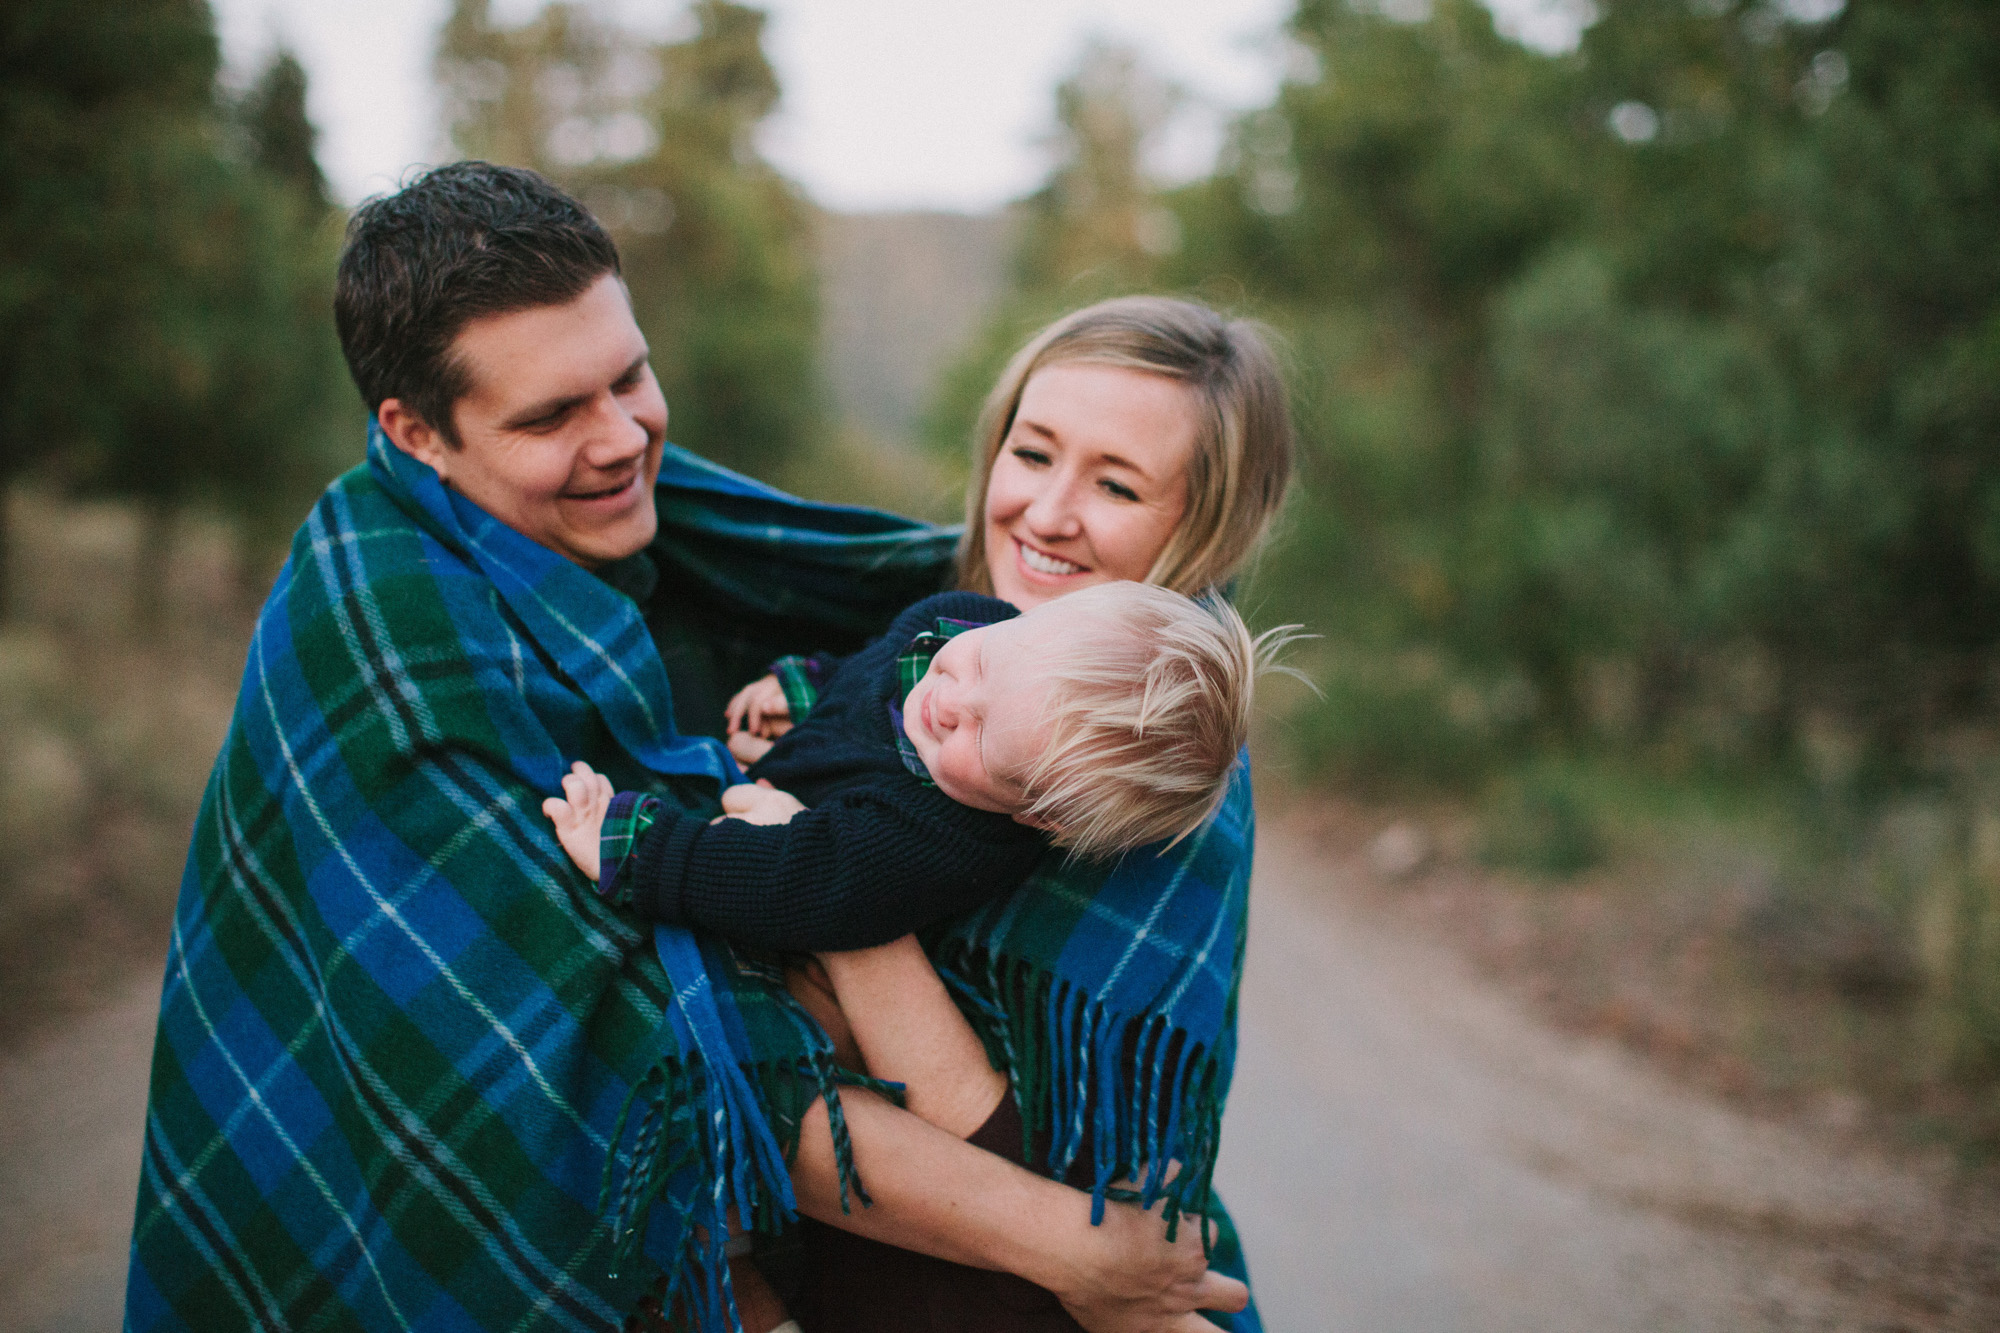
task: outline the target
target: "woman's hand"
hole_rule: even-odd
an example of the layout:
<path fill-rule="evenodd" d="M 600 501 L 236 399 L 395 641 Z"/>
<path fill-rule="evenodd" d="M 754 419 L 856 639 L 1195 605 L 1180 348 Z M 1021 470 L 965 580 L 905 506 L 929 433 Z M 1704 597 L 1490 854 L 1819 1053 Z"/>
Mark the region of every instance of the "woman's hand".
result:
<path fill-rule="evenodd" d="M 1235 1279 L 1207 1270 L 1200 1239 L 1199 1218 L 1183 1217 L 1176 1241 L 1168 1246 L 1159 1214 L 1112 1202 L 1106 1208 L 1103 1226 L 1092 1229 L 1090 1252 L 1077 1254 L 1076 1272 L 1065 1280 L 1049 1284 L 1074 1319 L 1092 1333 L 1214 1333 L 1214 1327 L 1194 1311 L 1208 1309 L 1232 1313 L 1248 1306 L 1248 1288 Z"/>
<path fill-rule="evenodd" d="M 1241 1311 L 1249 1296 L 1244 1284 L 1205 1269 L 1196 1219 L 1185 1219 L 1175 1244 L 1167 1244 L 1159 1214 L 1109 1203 L 1102 1227 L 1089 1225 L 1091 1197 L 981 1150 L 858 1088 L 842 1093 L 857 1168 L 876 1204 L 842 1210 L 835 1157 L 823 1102 L 815 1102 L 804 1117 L 792 1177 L 803 1213 L 853 1233 L 954 1262 L 1014 1273 L 1052 1291 L 1090 1333 L 1215 1333 L 1197 1310 Z"/>

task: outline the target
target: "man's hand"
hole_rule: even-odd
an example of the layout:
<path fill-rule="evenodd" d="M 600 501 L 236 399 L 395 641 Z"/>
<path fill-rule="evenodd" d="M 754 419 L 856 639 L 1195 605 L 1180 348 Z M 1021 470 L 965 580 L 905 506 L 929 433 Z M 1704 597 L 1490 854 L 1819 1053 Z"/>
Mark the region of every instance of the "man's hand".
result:
<path fill-rule="evenodd" d="M 725 815 L 712 822 L 720 822 L 721 818 L 736 818 L 755 824 L 778 825 L 787 823 L 798 813 L 806 808 L 797 798 L 772 786 L 767 779 L 753 784 L 738 784 L 725 789 L 720 799 Z"/>
<path fill-rule="evenodd" d="M 565 798 L 547 798 L 542 805 L 543 813 L 554 822 L 560 843 L 578 867 L 595 883 L 600 873 L 600 840 L 603 821 L 614 794 L 610 781 L 579 760 L 562 780 Z"/>

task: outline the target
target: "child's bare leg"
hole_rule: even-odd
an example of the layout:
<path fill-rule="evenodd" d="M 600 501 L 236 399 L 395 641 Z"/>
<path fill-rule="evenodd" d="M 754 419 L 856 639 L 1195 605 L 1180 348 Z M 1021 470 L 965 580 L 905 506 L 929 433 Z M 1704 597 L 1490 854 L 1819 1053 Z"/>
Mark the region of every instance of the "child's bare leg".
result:
<path fill-rule="evenodd" d="M 876 948 L 819 955 L 870 1075 L 906 1085 L 907 1108 L 929 1123 L 963 1138 L 983 1125 L 1008 1089 L 1005 1077 L 991 1067 L 980 1040 L 963 1017 L 913 935 Z"/>

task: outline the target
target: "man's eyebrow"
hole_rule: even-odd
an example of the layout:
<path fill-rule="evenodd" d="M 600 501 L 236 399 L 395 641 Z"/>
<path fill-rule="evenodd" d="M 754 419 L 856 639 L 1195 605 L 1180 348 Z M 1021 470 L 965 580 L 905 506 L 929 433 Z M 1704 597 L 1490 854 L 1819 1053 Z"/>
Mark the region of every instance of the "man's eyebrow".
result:
<path fill-rule="evenodd" d="M 520 429 L 555 418 L 588 401 L 594 394 L 560 396 L 530 405 L 506 420 L 503 424 L 504 429 Z M 613 385 L 626 383 L 643 367 L 648 358 L 648 353 L 642 353 L 612 381 Z"/>

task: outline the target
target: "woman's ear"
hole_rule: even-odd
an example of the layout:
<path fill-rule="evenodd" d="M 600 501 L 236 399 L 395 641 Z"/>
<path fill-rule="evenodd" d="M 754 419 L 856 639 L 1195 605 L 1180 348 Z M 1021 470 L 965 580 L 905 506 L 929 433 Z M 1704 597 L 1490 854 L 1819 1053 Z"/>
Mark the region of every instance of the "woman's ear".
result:
<path fill-rule="evenodd" d="M 442 481 L 449 482 L 449 461 L 455 452 L 438 431 L 396 397 L 383 400 L 377 411 L 377 418 L 382 429 L 396 447 L 410 456 L 432 467 Z"/>

